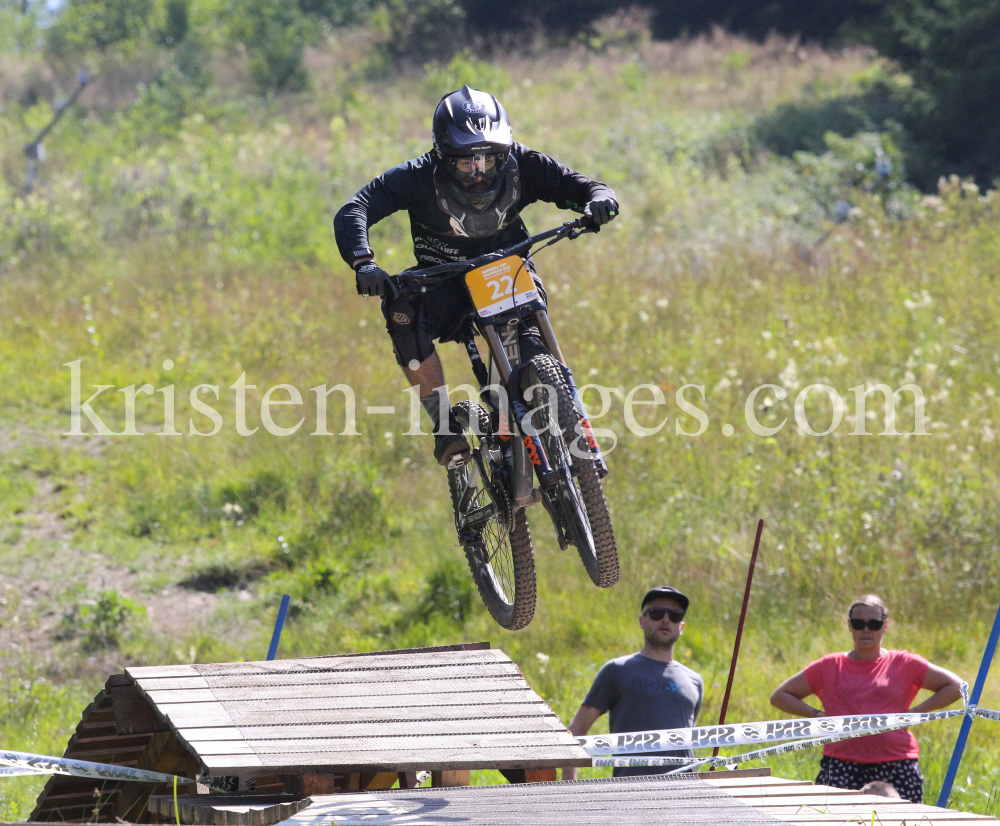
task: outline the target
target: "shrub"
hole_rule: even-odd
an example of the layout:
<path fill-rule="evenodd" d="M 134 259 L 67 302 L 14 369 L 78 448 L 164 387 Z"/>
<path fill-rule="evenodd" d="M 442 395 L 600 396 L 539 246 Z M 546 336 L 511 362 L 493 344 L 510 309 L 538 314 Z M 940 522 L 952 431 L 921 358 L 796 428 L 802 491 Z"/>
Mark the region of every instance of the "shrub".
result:
<path fill-rule="evenodd" d="M 227 15 L 231 37 L 246 48 L 250 76 L 262 90 L 291 91 L 302 89 L 306 83 L 306 73 L 301 64 L 307 37 L 308 21 L 296 5 L 279 0 L 258 0 L 252 3 L 235 2 L 228 6 Z"/>
<path fill-rule="evenodd" d="M 95 49 L 104 51 L 113 46 L 128 44 L 134 45 L 144 34 L 148 26 L 153 8 L 152 0 L 68 0 L 56 23 L 49 31 L 49 46 L 55 53 L 64 53 L 69 51 Z"/>
<path fill-rule="evenodd" d="M 84 633 L 83 646 L 85 650 L 93 651 L 109 648 L 115 648 L 119 646 L 125 625 L 131 621 L 145 617 L 146 613 L 145 608 L 111 590 L 104 590 L 94 604 L 81 606 L 79 610 L 79 626 Z"/>
<path fill-rule="evenodd" d="M 434 64 L 426 64 L 425 69 L 426 75 L 422 86 L 425 93 L 436 101 L 444 95 L 461 88 L 464 84 L 499 96 L 511 86 L 510 74 L 501 66 L 478 60 L 472 54 L 470 50 L 466 49 L 456 53 L 446 65 Z"/>

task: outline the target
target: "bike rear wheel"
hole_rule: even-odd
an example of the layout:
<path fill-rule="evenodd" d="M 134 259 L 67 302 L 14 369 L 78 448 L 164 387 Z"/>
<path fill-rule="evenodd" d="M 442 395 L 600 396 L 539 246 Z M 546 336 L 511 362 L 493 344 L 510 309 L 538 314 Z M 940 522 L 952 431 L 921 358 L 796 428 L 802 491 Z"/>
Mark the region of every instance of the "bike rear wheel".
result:
<path fill-rule="evenodd" d="M 554 398 L 547 407 L 554 403 L 558 422 L 558 434 L 552 433 L 553 428 L 542 434 L 543 443 L 554 467 L 566 460 L 572 468 L 572 477 L 569 484 L 560 483 L 560 491 L 569 534 L 592 581 L 601 588 L 610 587 L 618 581 L 620 568 L 616 542 L 599 475 L 592 458 L 582 450 L 570 451 L 568 447 L 582 440 L 581 421 L 566 383 L 561 365 L 550 355 L 539 355 L 530 360 L 525 389 L 535 385 L 551 388 Z M 545 399 L 548 390 L 537 390 L 536 405 Z M 548 423 L 546 411 L 542 410 L 535 415 L 545 417 L 546 421 L 535 426 L 540 430 Z"/>
<path fill-rule="evenodd" d="M 448 475 L 459 540 L 463 546 L 472 575 L 484 603 L 496 622 L 504 628 L 514 631 L 527 626 L 533 617 L 536 601 L 536 583 L 532 543 L 525 511 L 514 508 L 506 488 L 500 446 L 491 433 L 488 413 L 482 405 L 462 401 L 453 408 L 455 417 L 465 432 L 473 452 L 473 459 L 462 467 L 450 469 Z"/>

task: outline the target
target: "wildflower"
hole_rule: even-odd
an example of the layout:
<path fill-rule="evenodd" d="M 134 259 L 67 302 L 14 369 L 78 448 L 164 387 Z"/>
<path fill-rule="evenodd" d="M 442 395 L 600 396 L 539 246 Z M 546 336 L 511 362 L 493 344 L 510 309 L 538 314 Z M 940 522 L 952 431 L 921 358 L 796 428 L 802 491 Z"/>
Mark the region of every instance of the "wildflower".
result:
<path fill-rule="evenodd" d="M 781 372 L 778 377 L 785 389 L 790 391 L 794 391 L 798 389 L 800 385 L 798 378 L 796 362 L 792 359 L 788 359 L 785 368 Z"/>
<path fill-rule="evenodd" d="M 548 664 L 550 660 L 550 656 L 541 652 L 536 653 L 536 658 L 540 664 L 544 665 L 543 666 Z"/>

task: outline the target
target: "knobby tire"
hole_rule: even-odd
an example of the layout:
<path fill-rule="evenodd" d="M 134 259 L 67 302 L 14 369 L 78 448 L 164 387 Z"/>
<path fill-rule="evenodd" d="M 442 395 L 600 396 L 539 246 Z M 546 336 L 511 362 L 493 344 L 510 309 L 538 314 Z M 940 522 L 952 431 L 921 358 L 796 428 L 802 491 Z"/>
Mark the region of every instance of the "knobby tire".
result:
<path fill-rule="evenodd" d="M 472 575 L 484 604 L 497 623 L 508 630 L 516 630 L 526 627 L 532 620 L 536 602 L 536 583 L 533 551 L 527 518 L 523 509 L 515 509 L 497 467 L 489 480 L 480 479 L 466 512 L 493 502 L 497 512 L 486 521 L 463 529 L 458 525 L 460 498 L 474 463 L 457 469 L 449 470 L 449 486 L 456 517 L 456 526 Z M 453 410 L 473 449 L 483 448 L 492 442 L 489 415 L 483 406 L 472 402 L 462 402 L 454 406 Z M 484 463 L 489 471 L 490 463 L 487 459 Z"/>
<path fill-rule="evenodd" d="M 574 542 L 585 568 L 595 585 L 604 588 L 610 587 L 618 581 L 620 569 L 616 542 L 599 475 L 592 458 L 587 454 L 580 419 L 566 383 L 561 365 L 550 355 L 540 355 L 532 358 L 530 364 L 536 379 L 529 379 L 528 387 L 538 382 L 555 390 L 559 425 L 564 446 L 583 445 L 568 451 L 574 472 L 574 478 L 584 505 L 593 542 Z"/>

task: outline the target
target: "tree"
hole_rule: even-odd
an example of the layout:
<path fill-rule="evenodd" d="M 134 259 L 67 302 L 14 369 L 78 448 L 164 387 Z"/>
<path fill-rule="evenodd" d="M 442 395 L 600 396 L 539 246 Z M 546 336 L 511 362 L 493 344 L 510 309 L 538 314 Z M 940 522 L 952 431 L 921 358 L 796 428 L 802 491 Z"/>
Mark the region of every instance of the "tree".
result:
<path fill-rule="evenodd" d="M 896 61 L 912 80 L 912 87 L 905 96 L 904 125 L 911 136 L 910 171 L 926 189 L 934 186 L 939 175 L 952 173 L 976 177 L 981 185 L 989 185 L 1000 173 L 1000 0 L 882 0 L 882 14 L 867 36 L 880 53 Z"/>

